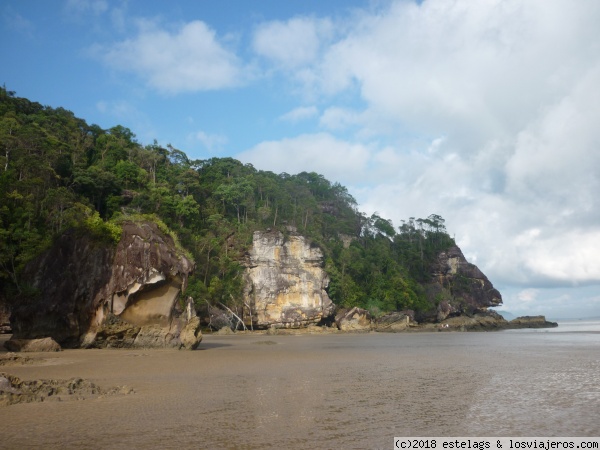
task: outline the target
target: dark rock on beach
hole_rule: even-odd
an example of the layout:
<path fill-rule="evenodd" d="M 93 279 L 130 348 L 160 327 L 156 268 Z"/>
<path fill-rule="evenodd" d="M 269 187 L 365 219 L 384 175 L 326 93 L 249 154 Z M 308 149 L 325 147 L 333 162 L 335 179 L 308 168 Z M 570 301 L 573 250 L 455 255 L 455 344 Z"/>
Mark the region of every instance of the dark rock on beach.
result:
<path fill-rule="evenodd" d="M 544 315 L 540 315 L 536 316 L 524 316 L 518 317 L 508 322 L 508 328 L 547 328 L 558 327 L 558 323 L 554 322 L 547 321 Z"/>
<path fill-rule="evenodd" d="M 409 314 L 402 312 L 392 312 L 377 318 L 374 322 L 374 330 L 380 332 L 397 332 L 406 331 L 413 327 L 417 326 L 416 322 L 414 322 Z"/>
<path fill-rule="evenodd" d="M 194 309 L 189 300 L 185 313 L 178 306 L 179 294 L 186 289 L 187 279 L 194 266 L 170 236 L 163 233 L 154 222 L 125 222 L 118 246 L 98 241 L 89 236 L 70 231 L 61 236 L 52 248 L 26 266 L 24 277 L 37 293 L 15 305 L 11 317 L 13 340 L 46 338 L 50 337 L 64 347 L 133 346 L 195 348 L 201 340 L 200 326 Z"/>
<path fill-rule="evenodd" d="M 431 309 L 418 315 L 417 321 L 440 322 L 449 317 L 464 315 L 468 316 L 486 310 L 490 307 L 499 306 L 502 302 L 502 297 L 489 280 L 476 265 L 469 263 L 458 246 L 454 246 L 445 251 L 440 253 L 437 259 L 430 269 L 431 275 L 431 281 L 425 285 L 426 294 L 429 301 L 432 305 Z"/>

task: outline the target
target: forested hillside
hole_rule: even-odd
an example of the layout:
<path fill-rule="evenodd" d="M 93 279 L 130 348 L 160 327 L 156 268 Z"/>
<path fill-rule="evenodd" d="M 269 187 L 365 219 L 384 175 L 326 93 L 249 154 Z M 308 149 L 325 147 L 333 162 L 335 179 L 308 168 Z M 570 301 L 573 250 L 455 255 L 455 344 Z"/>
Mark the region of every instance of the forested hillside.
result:
<path fill-rule="evenodd" d="M 180 244 L 196 262 L 197 267 L 187 291 L 200 306 L 207 302 L 229 304 L 241 301 L 243 257 L 250 246 L 254 230 L 279 229 L 286 234 L 292 226 L 322 249 L 326 259 L 325 267 L 330 276 L 329 296 L 338 306 L 365 306 L 374 313 L 406 309 L 421 310 L 431 308 L 422 285 L 429 280 L 431 263 L 438 253 L 454 244 L 440 216 L 432 215 L 424 219 L 409 218 L 397 228 L 388 220 L 377 215 L 367 216 L 359 211 L 355 200 L 342 185 L 328 181 L 318 173 L 280 174 L 260 170 L 231 158 L 191 159 L 182 151 L 169 146 L 139 143 L 131 130 L 118 126 L 105 130 L 76 117 L 68 110 L 40 105 L 0 88 L 0 294 L 6 301 L 16 302 L 30 290 L 20 275 L 26 263 L 50 245 L 57 236 L 71 228 L 94 235 L 98 239 L 118 242 L 121 222 L 126 219 L 151 219 L 177 237 Z"/>

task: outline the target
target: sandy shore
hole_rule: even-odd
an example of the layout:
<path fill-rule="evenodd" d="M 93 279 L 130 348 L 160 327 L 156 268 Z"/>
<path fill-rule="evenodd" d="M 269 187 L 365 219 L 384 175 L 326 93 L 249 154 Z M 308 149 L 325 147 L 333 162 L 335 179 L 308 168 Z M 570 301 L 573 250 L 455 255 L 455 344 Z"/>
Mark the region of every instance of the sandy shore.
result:
<path fill-rule="evenodd" d="M 71 350 L 50 354 L 32 353 L 32 364 L 1 366 L 0 370 L 25 380 L 85 378 L 106 389 L 126 385 L 136 393 L 70 401 L 21 404 L 0 408 L 0 448 L 341 448 L 390 448 L 394 436 L 586 436 L 600 435 L 600 346 L 578 335 L 527 334 L 485 333 L 348 334 L 284 336 L 206 336 L 198 351 L 152 350 Z"/>

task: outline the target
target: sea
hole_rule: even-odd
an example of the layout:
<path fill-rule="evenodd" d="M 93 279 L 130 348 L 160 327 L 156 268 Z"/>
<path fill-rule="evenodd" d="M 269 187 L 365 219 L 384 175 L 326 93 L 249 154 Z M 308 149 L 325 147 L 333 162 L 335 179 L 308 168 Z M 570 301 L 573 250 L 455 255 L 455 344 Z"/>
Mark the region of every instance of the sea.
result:
<path fill-rule="evenodd" d="M 154 350 L 68 350 L 51 355 L 33 354 L 34 363 L 1 369 L 25 379 L 83 377 L 105 388 L 126 385 L 134 389 L 134 394 L 71 401 L 22 404 L 0 408 L 0 449 L 27 448 L 137 448 L 350 449 L 393 448 L 393 437 L 439 436 L 558 437 L 600 436 L 600 321 L 596 320 L 559 321 L 558 328 L 509 330 L 496 332 L 349 333 L 286 335 L 205 335 L 198 351 Z"/>

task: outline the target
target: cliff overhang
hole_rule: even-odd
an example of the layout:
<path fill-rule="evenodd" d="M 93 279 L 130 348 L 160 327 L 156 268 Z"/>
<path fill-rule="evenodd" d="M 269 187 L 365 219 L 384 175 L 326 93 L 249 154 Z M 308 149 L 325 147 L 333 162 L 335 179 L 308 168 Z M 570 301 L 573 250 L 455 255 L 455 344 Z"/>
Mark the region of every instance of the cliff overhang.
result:
<path fill-rule="evenodd" d="M 195 265 L 177 246 L 172 237 L 162 232 L 154 222 L 123 222 L 121 239 L 116 246 L 95 240 L 72 230 L 62 235 L 50 249 L 30 263 L 25 270 L 25 277 L 36 294 L 20 302 L 13 308 L 11 319 L 14 339 L 32 339 L 50 337 L 65 347 L 126 346 L 153 347 L 196 347 L 201 337 L 195 311 L 188 305 L 185 315 L 178 304 L 180 293 L 185 290 L 188 277 Z"/>

